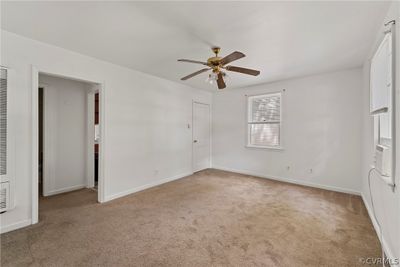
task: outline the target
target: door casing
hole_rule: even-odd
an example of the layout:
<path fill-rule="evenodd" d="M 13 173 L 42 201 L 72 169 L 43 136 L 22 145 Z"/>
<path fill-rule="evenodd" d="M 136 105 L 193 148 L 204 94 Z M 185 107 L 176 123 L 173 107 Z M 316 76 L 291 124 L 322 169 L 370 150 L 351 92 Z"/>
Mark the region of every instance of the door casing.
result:
<path fill-rule="evenodd" d="M 39 124 L 38 120 L 39 115 L 38 108 L 39 101 L 38 97 L 39 85 L 39 74 L 44 74 L 91 83 L 98 85 L 99 90 L 100 104 L 99 102 L 100 108 L 99 120 L 100 128 L 99 155 L 99 169 L 98 192 L 98 202 L 102 204 L 105 200 L 105 179 L 104 175 L 105 165 L 104 155 L 105 133 L 105 82 L 96 80 L 91 77 L 79 77 L 74 73 L 68 73 L 59 70 L 42 68 L 33 65 L 31 66 L 32 78 L 31 86 L 32 98 L 32 140 L 31 138 L 32 146 L 31 162 L 32 180 L 32 192 L 31 197 L 32 201 L 31 210 L 32 217 L 30 222 L 35 225 L 39 220 L 39 214 L 38 173 L 39 129 Z"/>

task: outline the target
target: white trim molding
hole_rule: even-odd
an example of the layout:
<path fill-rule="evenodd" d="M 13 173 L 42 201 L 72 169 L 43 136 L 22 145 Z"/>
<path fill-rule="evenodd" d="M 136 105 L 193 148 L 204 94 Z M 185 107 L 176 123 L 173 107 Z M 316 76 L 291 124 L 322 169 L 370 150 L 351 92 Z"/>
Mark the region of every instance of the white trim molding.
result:
<path fill-rule="evenodd" d="M 105 201 L 106 202 L 122 197 L 141 191 L 160 185 L 169 182 L 183 178 L 189 176 L 193 174 L 193 172 L 187 172 L 189 173 L 185 173 L 178 175 L 177 175 L 159 180 L 156 181 L 151 183 L 140 186 L 127 190 L 108 196 L 106 196 Z"/>
<path fill-rule="evenodd" d="M 99 116 L 101 137 L 99 143 L 99 168 L 98 191 L 98 202 L 104 202 L 105 196 L 105 179 L 104 175 L 105 173 L 104 169 L 105 162 L 104 158 L 105 128 L 105 81 L 98 81 L 89 77 L 77 77 L 76 75 L 69 73 L 65 73 L 62 71 L 36 67 L 38 66 L 31 65 L 32 81 L 31 88 L 32 96 L 31 94 L 32 116 L 32 150 L 31 159 L 32 181 L 32 192 L 31 196 L 32 202 L 32 217 L 30 221 L 32 225 L 38 223 L 39 215 L 38 174 L 38 138 L 39 134 L 38 117 L 38 98 L 39 78 L 39 74 L 44 74 L 91 83 L 96 84 L 99 89 L 100 105 L 100 112 Z"/>
<path fill-rule="evenodd" d="M 372 224 L 374 228 L 382 247 L 388 259 L 396 259 L 396 258 L 390 248 L 384 236 L 383 237 L 383 233 L 381 237 L 379 226 L 377 221 L 376 220 L 371 207 L 366 199 L 365 195 L 361 193 L 361 196 L 368 213 L 369 216 L 372 222 Z"/>
<path fill-rule="evenodd" d="M 32 224 L 32 221 L 29 219 L 21 221 L 15 223 L 4 226 L 0 228 L 0 234 L 1 234 L 12 231 L 25 227 L 26 227 Z"/>
<path fill-rule="evenodd" d="M 362 194 L 358 191 L 354 190 L 340 187 L 319 184 L 311 182 L 297 180 L 289 178 L 272 175 L 268 175 L 255 172 L 246 170 L 241 170 L 223 167 L 224 166 L 212 166 L 213 169 L 221 170 L 226 171 L 233 172 L 241 174 L 254 176 L 257 177 L 284 182 L 294 184 L 311 187 L 327 190 L 355 195 L 360 195 Z"/>
<path fill-rule="evenodd" d="M 84 188 L 88 187 L 87 186 L 86 184 L 81 184 L 83 185 L 75 185 L 70 187 L 66 187 L 59 189 L 50 191 L 44 196 L 51 196 L 57 194 L 73 191 L 78 190 Z"/>
<path fill-rule="evenodd" d="M 31 223 L 34 224 L 38 223 L 39 213 L 39 194 L 38 189 L 39 191 L 38 184 L 39 180 L 38 169 L 38 160 L 39 140 L 38 142 L 39 136 L 39 122 L 38 105 L 39 97 L 38 99 L 39 85 L 39 71 L 36 67 L 32 65 L 32 93 L 31 97 L 32 101 L 31 106 L 32 104 L 32 141 L 31 139 L 32 145 L 32 150 L 31 159 L 32 167 L 31 165 L 32 175 L 32 214 Z"/>

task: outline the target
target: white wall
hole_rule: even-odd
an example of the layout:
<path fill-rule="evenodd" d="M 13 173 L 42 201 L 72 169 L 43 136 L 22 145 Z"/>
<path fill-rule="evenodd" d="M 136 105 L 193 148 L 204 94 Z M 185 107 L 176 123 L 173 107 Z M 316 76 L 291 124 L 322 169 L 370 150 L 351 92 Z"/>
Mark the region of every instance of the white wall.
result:
<path fill-rule="evenodd" d="M 44 87 L 44 141 L 44 175 L 44 195 L 50 195 L 73 190 L 85 187 L 87 183 L 86 170 L 91 164 L 87 164 L 87 103 L 86 99 L 91 84 L 40 74 L 38 83 Z M 91 152 L 94 153 L 94 146 Z"/>
<path fill-rule="evenodd" d="M 374 200 L 376 215 L 382 227 L 383 237 L 383 244 L 388 255 L 392 258 L 400 258 L 400 194 L 399 190 L 400 180 L 400 102 L 399 94 L 400 78 L 400 24 L 398 19 L 400 14 L 400 6 L 399 2 L 393 2 L 392 6 L 390 7 L 386 16 L 381 23 L 382 27 L 377 34 L 375 43 L 370 52 L 369 59 L 365 61 L 363 72 L 363 107 L 362 120 L 363 124 L 362 137 L 362 193 L 364 201 L 370 213 L 371 218 L 375 225 L 376 229 L 378 229 L 372 213 L 372 209 L 368 183 L 368 173 L 373 162 L 374 148 L 374 137 L 373 118 L 369 114 L 369 102 L 370 98 L 369 83 L 369 74 L 370 60 L 378 45 L 383 38 L 383 33 L 384 29 L 383 24 L 393 19 L 397 19 L 397 29 L 396 33 L 397 37 L 397 42 L 396 46 L 397 52 L 397 72 L 396 81 L 397 93 L 396 97 L 397 105 L 396 109 L 397 123 L 396 131 L 397 141 L 397 167 L 395 180 L 397 185 L 394 192 L 375 173 L 372 174 L 371 181 L 372 192 Z M 376 232 L 379 236 L 379 231 Z"/>
<path fill-rule="evenodd" d="M 11 95 L 10 108 L 16 112 L 16 171 L 15 180 L 17 205 L 15 209 L 1 215 L 1 231 L 7 231 L 30 224 L 32 214 L 31 205 L 32 171 L 31 160 L 32 148 L 31 91 L 32 79 L 31 64 L 48 73 L 56 73 L 89 81 L 104 82 L 105 86 L 104 125 L 105 129 L 104 144 L 104 166 L 105 200 L 109 200 L 161 182 L 187 175 L 192 172 L 191 150 L 192 144 L 191 130 L 186 125 L 191 122 L 192 112 L 192 100 L 210 103 L 212 94 L 102 61 L 7 32 L 1 31 L 1 64 L 14 69 L 16 78 L 15 87 L 10 90 Z"/>
<path fill-rule="evenodd" d="M 290 181 L 298 183 L 317 186 L 347 192 L 359 193 L 361 186 L 360 174 L 361 128 L 361 100 L 362 74 L 361 69 L 352 69 L 333 73 L 312 76 L 235 90 L 224 90 L 214 95 L 213 102 L 213 166 L 217 168 Z M 250 95 L 281 91 L 287 89 L 283 94 L 283 150 L 275 150 L 256 148 L 246 148 L 246 95 Z"/>

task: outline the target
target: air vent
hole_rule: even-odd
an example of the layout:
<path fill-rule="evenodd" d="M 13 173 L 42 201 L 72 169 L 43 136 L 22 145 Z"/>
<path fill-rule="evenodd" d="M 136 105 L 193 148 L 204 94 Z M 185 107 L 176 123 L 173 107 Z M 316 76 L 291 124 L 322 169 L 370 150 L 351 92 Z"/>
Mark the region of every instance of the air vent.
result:
<path fill-rule="evenodd" d="M 5 182 L 0 184 L 0 213 L 7 211 L 9 208 L 9 204 L 10 200 L 9 195 L 10 189 L 9 182 Z"/>
<path fill-rule="evenodd" d="M 0 69 L 0 175 L 7 175 L 7 69 Z"/>

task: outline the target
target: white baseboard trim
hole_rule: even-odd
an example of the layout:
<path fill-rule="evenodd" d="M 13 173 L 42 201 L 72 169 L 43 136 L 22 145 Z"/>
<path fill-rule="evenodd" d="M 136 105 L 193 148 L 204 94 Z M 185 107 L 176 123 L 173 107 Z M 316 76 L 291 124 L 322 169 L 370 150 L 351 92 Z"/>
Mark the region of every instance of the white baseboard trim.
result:
<path fill-rule="evenodd" d="M 370 218 L 379 240 L 388 259 L 396 259 L 387 242 L 384 236 L 381 237 L 380 235 L 380 231 L 378 223 L 375 219 L 372 208 L 369 204 L 369 203 L 366 199 L 365 195 L 362 193 L 361 192 L 361 196 Z"/>
<path fill-rule="evenodd" d="M 42 195 L 46 196 L 49 196 L 57 194 L 63 193 L 80 189 L 85 188 L 88 186 L 85 184 L 80 184 L 82 185 L 77 185 L 69 187 L 61 188 L 62 189 L 53 190 Z"/>
<path fill-rule="evenodd" d="M 255 172 L 246 170 L 241 170 L 223 167 L 221 166 L 213 166 L 212 168 L 221 170 L 226 171 L 238 173 L 246 175 L 256 176 L 262 178 L 263 178 L 280 181 L 294 184 L 306 186 L 323 189 L 333 191 L 350 194 L 355 195 L 361 195 L 359 191 L 334 186 L 324 185 L 319 184 L 310 182 L 297 180 L 288 178 L 271 175 L 268 175 Z"/>
<path fill-rule="evenodd" d="M 31 219 L 27 219 L 29 220 L 18 221 L 20 222 L 15 223 L 5 226 L 3 226 L 0 228 L 0 232 L 1 234 L 12 231 L 25 227 L 31 225 Z"/>
<path fill-rule="evenodd" d="M 105 197 L 105 202 L 109 201 L 135 193 L 153 187 L 172 181 L 180 179 L 193 174 L 193 172 L 189 172 L 183 174 L 177 175 L 159 180 L 152 183 L 147 184 L 124 191 L 119 193 L 108 196 Z"/>
<path fill-rule="evenodd" d="M 121 192 L 110 196 L 106 196 L 105 201 L 106 202 L 134 193 L 153 187 L 172 181 L 180 179 L 193 174 L 192 172 L 186 173 L 174 176 L 159 180 L 158 181 L 141 186 Z M 30 219 L 15 223 L 10 225 L 4 226 L 0 228 L 0 233 L 4 233 L 22 228 L 31 225 L 32 221 Z M 52 191 L 48 195 L 48 196 L 61 193 L 79 189 L 87 187 L 86 183 L 85 185 L 80 185 L 61 189 Z"/>

